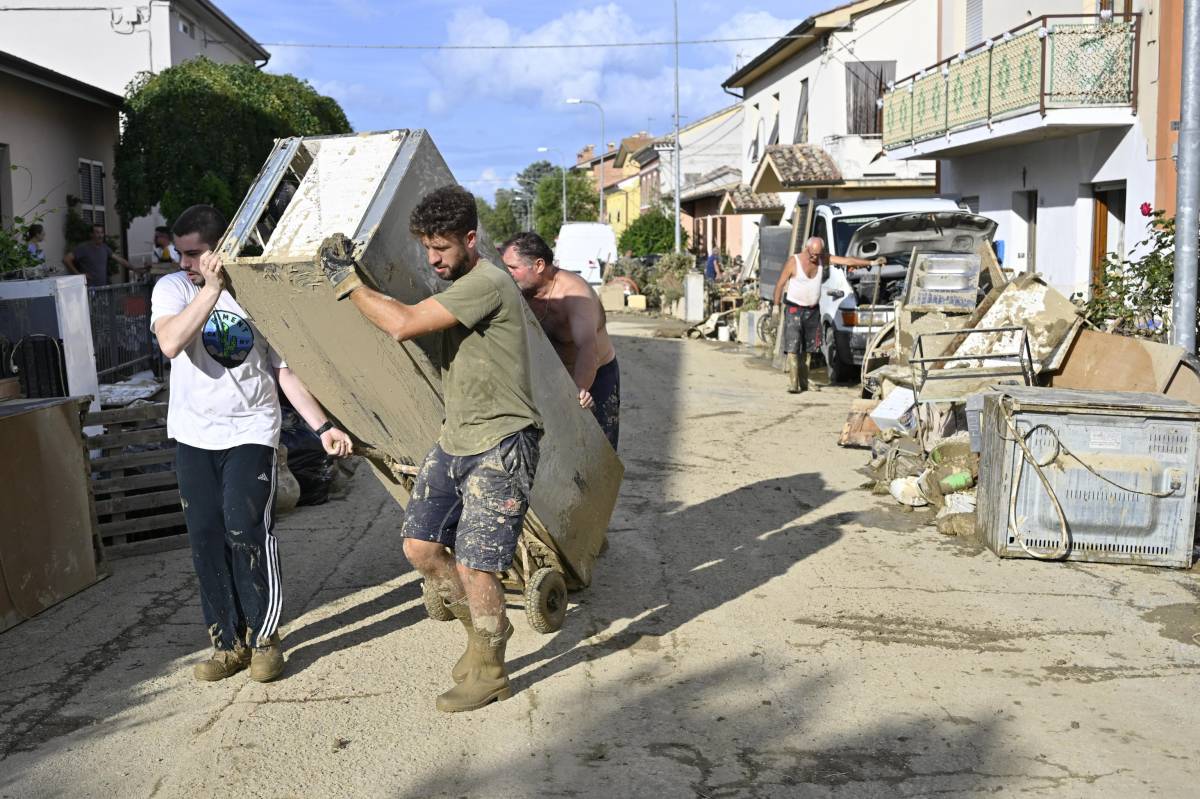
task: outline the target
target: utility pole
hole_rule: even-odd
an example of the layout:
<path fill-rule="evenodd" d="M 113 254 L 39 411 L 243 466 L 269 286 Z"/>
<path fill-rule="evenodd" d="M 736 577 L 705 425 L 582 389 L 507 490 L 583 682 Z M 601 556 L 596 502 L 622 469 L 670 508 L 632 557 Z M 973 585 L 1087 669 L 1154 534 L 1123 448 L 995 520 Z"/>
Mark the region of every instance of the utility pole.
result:
<path fill-rule="evenodd" d="M 678 0 L 673 0 L 674 18 L 674 135 L 675 173 L 674 208 L 674 252 L 678 255 L 681 251 L 681 223 L 680 200 L 682 164 L 681 158 L 679 120 L 679 44 L 678 21 Z M 1193 4 L 1200 0 L 1192 0 Z"/>
<path fill-rule="evenodd" d="M 1171 329 L 1172 342 L 1190 354 L 1196 354 L 1197 290 L 1197 267 L 1200 220 L 1200 0 L 1185 0 L 1184 5 L 1180 124 L 1178 142 L 1174 266 L 1174 284 Z"/>

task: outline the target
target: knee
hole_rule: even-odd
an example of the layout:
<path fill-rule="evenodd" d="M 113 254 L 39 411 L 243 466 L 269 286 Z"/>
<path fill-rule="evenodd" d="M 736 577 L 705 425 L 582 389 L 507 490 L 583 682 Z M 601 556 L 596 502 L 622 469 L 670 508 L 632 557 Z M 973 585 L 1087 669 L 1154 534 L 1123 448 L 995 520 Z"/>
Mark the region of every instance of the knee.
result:
<path fill-rule="evenodd" d="M 439 543 L 410 538 L 405 538 L 403 542 L 403 552 L 411 564 L 420 571 L 428 571 L 437 565 L 440 555 L 445 551 Z"/>

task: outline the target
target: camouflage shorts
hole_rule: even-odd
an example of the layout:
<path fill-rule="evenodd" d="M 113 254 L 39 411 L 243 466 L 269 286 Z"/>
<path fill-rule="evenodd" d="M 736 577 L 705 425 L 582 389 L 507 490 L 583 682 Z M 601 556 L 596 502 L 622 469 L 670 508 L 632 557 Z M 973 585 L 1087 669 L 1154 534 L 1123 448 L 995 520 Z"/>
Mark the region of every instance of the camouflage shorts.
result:
<path fill-rule="evenodd" d="M 498 445 L 477 455 L 457 456 L 447 453 L 436 443 L 418 473 L 402 526 L 403 537 L 437 542 L 453 550 L 458 562 L 477 571 L 504 572 L 511 564 L 524 519 L 539 457 L 540 430 L 530 427 L 507 437 Z"/>

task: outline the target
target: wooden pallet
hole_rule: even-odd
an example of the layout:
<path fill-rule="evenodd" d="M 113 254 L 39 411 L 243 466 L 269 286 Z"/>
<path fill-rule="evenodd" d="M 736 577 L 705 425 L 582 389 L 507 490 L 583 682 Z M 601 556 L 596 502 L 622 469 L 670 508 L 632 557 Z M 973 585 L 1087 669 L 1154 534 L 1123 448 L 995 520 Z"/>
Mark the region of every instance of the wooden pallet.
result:
<path fill-rule="evenodd" d="M 167 404 L 152 403 L 89 413 L 84 421 L 87 426 L 104 425 L 105 433 L 88 437 L 87 445 L 91 452 L 92 484 L 100 536 L 109 555 L 121 556 L 183 547 L 188 545 L 175 468 L 175 447 L 168 444 L 166 428 Z M 125 452 L 130 445 L 161 445 L 161 448 L 138 452 Z M 164 463 L 169 470 L 143 473 L 139 467 Z"/>

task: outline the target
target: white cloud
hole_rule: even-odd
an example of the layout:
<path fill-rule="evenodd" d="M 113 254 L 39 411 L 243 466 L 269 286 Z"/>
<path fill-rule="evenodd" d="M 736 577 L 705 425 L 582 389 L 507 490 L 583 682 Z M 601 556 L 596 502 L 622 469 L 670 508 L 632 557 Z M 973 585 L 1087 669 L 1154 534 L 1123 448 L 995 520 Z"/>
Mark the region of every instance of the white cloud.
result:
<path fill-rule="evenodd" d="M 265 68 L 269 72 L 277 74 L 301 74 L 311 63 L 310 53 L 307 49 L 298 47 L 271 47 L 267 50 L 271 56 Z"/>
<path fill-rule="evenodd" d="M 768 12 L 759 11 L 737 13 L 713 31 L 713 38 L 731 38 L 746 39 L 746 41 L 725 42 L 715 46 L 730 59 L 729 64 L 732 71 L 747 63 L 760 53 L 772 45 L 775 40 L 789 32 L 800 23 L 801 19 L 778 18 Z"/>

